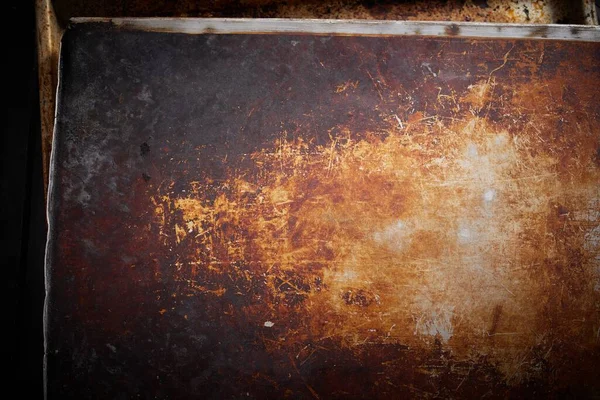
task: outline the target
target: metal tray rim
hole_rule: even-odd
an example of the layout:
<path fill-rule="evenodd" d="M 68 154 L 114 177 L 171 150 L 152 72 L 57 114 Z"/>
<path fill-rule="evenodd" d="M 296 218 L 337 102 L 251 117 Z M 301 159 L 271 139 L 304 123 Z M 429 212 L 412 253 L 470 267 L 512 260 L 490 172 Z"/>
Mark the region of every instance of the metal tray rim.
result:
<path fill-rule="evenodd" d="M 332 35 L 395 36 L 402 36 L 406 35 L 475 38 L 512 39 L 535 39 L 600 42 L 600 26 L 551 24 L 520 24 L 473 22 L 429 21 L 352 20 L 264 18 L 260 19 L 238 18 L 112 18 L 78 17 L 70 20 L 72 25 L 91 23 L 109 23 L 119 28 L 148 31 L 193 34 L 258 34 L 281 33 L 298 33 Z"/>

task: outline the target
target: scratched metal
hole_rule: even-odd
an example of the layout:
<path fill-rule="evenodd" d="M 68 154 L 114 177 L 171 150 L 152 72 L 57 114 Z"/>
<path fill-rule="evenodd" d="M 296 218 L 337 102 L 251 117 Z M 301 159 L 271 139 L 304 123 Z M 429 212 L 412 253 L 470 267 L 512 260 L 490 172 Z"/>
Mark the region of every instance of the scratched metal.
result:
<path fill-rule="evenodd" d="M 63 38 L 50 197 L 50 235 L 47 264 L 47 390 L 49 399 L 84 398 L 244 398 L 303 399 L 354 398 L 591 397 L 600 395 L 600 106 L 596 92 L 600 79 L 600 42 L 405 36 L 372 37 L 296 34 L 191 35 L 124 30 L 104 23 L 71 26 Z"/>
<path fill-rule="evenodd" d="M 58 53 L 62 29 L 72 17 L 176 17 L 285 18 L 387 20 L 436 21 L 469 21 L 507 23 L 556 24 L 574 24 L 597 25 L 598 21 L 593 0 L 476 0 L 472 1 L 456 0 L 415 0 L 396 2 L 381 0 L 244 0 L 174 0 L 106 0 L 100 1 L 78 0 L 36 0 L 36 18 L 37 22 L 40 93 L 41 99 L 42 147 L 44 186 L 46 190 L 54 120 Z"/>

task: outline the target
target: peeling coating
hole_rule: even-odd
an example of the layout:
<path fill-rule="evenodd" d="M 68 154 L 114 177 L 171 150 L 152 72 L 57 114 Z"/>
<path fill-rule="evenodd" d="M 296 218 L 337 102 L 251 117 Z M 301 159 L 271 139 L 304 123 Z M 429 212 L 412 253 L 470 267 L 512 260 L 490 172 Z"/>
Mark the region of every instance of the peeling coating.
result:
<path fill-rule="evenodd" d="M 599 393 L 594 370 L 599 354 L 599 187 L 600 110 L 593 90 L 600 77 L 599 43 L 441 38 L 387 38 L 239 35 L 190 36 L 126 32 L 83 25 L 68 33 L 62 110 L 58 126 L 62 170 L 57 168 L 61 208 L 55 208 L 58 254 L 52 264 L 55 278 L 50 316 L 49 355 L 50 393 L 65 395 L 60 376 L 68 372 L 75 388 L 103 393 L 166 393 L 175 398 L 201 394 L 208 397 L 309 398 L 480 397 L 489 393 L 495 397 Z M 97 94 L 92 105 L 84 101 L 83 85 Z"/>

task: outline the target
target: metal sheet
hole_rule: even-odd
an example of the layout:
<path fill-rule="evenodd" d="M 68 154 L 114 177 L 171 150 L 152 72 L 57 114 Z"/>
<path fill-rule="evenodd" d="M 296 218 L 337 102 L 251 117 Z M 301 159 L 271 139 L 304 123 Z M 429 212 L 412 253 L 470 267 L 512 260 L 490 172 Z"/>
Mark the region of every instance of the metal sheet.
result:
<path fill-rule="evenodd" d="M 89 22 L 72 25 L 63 39 L 51 177 L 50 232 L 47 253 L 46 371 L 48 398 L 374 398 L 599 396 L 597 361 L 600 357 L 600 106 L 595 92 L 600 80 L 600 30 L 591 27 L 587 41 L 457 37 L 454 26 L 448 23 L 444 36 L 397 35 L 390 26 L 385 36 L 357 34 L 352 30 L 369 24 L 337 22 L 337 34 L 309 32 L 312 21 L 296 32 L 273 33 L 282 21 L 265 22 L 263 32 L 226 34 L 236 23 L 212 21 L 216 33 L 190 34 L 144 31 L 135 23 Z"/>

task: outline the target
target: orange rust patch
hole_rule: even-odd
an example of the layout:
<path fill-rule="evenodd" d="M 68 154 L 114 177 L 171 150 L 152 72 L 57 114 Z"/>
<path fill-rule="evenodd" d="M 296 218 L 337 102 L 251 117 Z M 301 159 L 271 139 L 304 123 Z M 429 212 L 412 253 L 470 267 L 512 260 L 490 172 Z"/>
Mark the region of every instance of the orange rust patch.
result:
<path fill-rule="evenodd" d="M 474 345 L 480 354 L 487 354 L 510 381 L 528 376 L 521 362 L 532 347 L 546 344 L 543 321 L 556 284 L 561 286 L 563 304 L 590 329 L 578 331 L 593 343 L 597 316 L 586 322 L 587 312 L 598 299 L 597 286 L 597 214 L 599 170 L 589 163 L 570 179 L 560 177 L 560 155 L 548 151 L 535 126 L 517 135 L 491 125 L 485 118 L 473 117 L 441 125 L 423 117 L 410 121 L 411 130 L 391 127 L 385 140 L 366 135 L 360 140 L 348 129 L 319 146 L 300 139 L 290 140 L 283 135 L 270 148 L 250 155 L 255 167 L 230 174 L 213 200 L 205 197 L 200 186 L 190 195 L 172 200 L 182 219 L 176 229 L 178 243 L 184 225 L 196 249 L 195 265 L 227 276 L 233 268 L 246 268 L 244 280 L 260 280 L 274 301 L 268 319 L 285 322 L 290 316 L 301 321 L 281 346 L 291 346 L 309 336 L 316 341 L 334 338 L 345 348 L 367 343 L 398 343 L 413 346 L 427 346 L 437 340 L 451 347 L 459 357 L 470 357 Z M 481 109 L 485 104 L 487 86 L 474 86 L 465 98 Z M 590 249 L 570 266 L 572 247 Z M 175 274 L 194 280 L 191 266 L 186 265 Z M 577 221 L 577 229 L 569 229 L 569 247 L 559 233 Z M 266 306 L 245 308 L 248 315 L 264 314 Z"/>
<path fill-rule="evenodd" d="M 600 64 L 598 43 L 417 37 L 369 37 L 293 35 L 162 35 L 78 23 L 68 33 L 57 130 L 57 151 L 48 260 L 51 286 L 48 295 L 48 393 L 59 399 L 78 393 L 151 397 L 156 393 L 176 397 L 338 398 L 497 397 L 592 397 L 598 390 L 594 368 L 600 352 L 599 190 L 600 111 L 595 92 Z M 340 92 L 347 81 L 359 83 Z"/>

